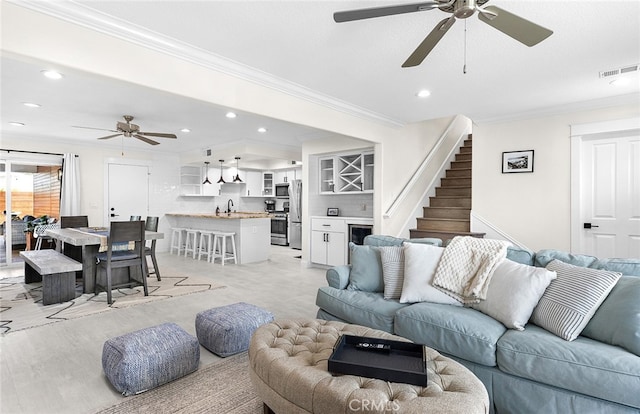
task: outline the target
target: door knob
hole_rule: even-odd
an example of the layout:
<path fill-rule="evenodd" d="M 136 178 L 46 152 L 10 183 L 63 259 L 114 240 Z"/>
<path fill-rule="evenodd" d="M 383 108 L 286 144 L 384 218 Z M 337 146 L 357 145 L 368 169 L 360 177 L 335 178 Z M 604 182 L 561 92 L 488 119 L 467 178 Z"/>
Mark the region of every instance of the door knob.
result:
<path fill-rule="evenodd" d="M 583 223 L 583 228 L 586 229 L 596 228 L 600 226 L 597 225 L 593 225 L 590 223 Z"/>
<path fill-rule="evenodd" d="M 119 216 L 119 215 L 112 213 L 110 215 L 111 217 L 115 217 Z"/>

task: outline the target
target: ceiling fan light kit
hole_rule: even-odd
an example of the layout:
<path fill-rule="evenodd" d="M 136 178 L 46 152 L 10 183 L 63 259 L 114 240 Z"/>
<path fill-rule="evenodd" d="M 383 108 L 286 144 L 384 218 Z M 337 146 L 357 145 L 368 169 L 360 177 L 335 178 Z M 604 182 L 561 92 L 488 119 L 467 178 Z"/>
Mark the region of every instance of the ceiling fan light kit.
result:
<path fill-rule="evenodd" d="M 402 65 L 402 68 L 419 66 L 446 33 L 453 25 L 457 19 L 465 19 L 477 13 L 479 20 L 520 42 L 530 47 L 539 43 L 551 35 L 552 31 L 495 6 L 481 7 L 490 0 L 438 0 L 419 3 L 373 8 L 359 9 L 334 13 L 334 21 L 338 23 L 408 13 L 437 9 L 453 15 L 440 21 Z"/>

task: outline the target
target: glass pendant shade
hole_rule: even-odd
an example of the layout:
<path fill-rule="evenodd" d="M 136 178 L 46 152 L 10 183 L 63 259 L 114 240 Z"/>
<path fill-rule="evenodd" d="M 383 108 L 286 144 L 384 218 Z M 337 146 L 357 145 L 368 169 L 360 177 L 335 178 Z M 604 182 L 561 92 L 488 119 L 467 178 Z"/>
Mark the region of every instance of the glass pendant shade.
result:
<path fill-rule="evenodd" d="M 224 160 L 219 160 L 220 164 L 220 177 L 217 183 L 222 184 L 226 183 L 226 182 L 223 178 L 223 169 L 222 165 L 224 162 Z"/>
<path fill-rule="evenodd" d="M 208 170 L 209 162 L 207 161 L 204 162 L 205 166 L 205 179 L 202 184 L 211 184 L 211 182 L 208 178 Z"/>

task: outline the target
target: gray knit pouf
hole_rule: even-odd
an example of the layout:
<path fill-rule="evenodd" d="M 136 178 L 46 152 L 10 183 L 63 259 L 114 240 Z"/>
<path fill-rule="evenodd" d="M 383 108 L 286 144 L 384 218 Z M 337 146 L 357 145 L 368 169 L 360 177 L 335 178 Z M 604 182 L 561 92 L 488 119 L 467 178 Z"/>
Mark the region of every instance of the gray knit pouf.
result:
<path fill-rule="evenodd" d="M 262 325 L 274 321 L 274 316 L 270 312 L 251 304 L 240 302 L 234 304 L 203 311 L 197 314 L 195 324 L 197 337 L 201 345 L 210 351 L 222 357 L 233 355 L 248 349 L 251 337 L 255 330 Z"/>
<path fill-rule="evenodd" d="M 109 339 L 104 343 L 102 357 L 102 366 L 107 377 L 116 390 L 127 396 L 143 392 L 184 376 L 197 370 L 200 357 L 200 349 L 198 340 L 174 323 L 165 323 Z"/>

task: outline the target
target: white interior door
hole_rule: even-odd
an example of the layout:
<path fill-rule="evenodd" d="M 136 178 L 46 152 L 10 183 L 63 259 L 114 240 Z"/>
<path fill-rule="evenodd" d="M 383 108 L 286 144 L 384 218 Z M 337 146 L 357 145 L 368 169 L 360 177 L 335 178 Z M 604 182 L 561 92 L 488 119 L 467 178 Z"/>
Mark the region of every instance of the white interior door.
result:
<path fill-rule="evenodd" d="M 136 165 L 108 163 L 108 188 L 106 222 L 115 221 L 126 221 L 130 219 L 130 216 L 140 216 L 144 220 L 148 214 L 149 206 L 149 167 L 145 165 Z"/>
<path fill-rule="evenodd" d="M 582 139 L 581 163 L 582 167 L 581 180 L 581 208 L 580 253 L 587 254 L 602 258 L 625 257 L 640 258 L 640 137 L 636 130 L 622 136 L 613 136 L 601 138 L 597 135 L 592 138 L 586 137 Z"/>

